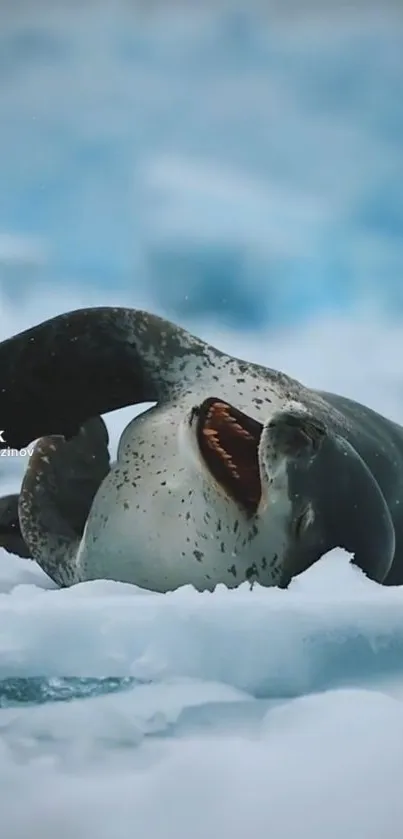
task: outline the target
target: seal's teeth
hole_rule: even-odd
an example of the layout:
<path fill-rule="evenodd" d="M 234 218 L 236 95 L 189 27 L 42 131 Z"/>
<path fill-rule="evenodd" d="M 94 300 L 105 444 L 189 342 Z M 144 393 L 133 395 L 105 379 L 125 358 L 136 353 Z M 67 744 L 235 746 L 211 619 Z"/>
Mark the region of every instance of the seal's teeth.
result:
<path fill-rule="evenodd" d="M 238 424 L 237 425 L 237 433 L 241 436 L 248 440 L 253 440 L 251 441 L 255 442 L 253 437 L 248 431 Z"/>
<path fill-rule="evenodd" d="M 219 400 L 218 400 L 210 403 L 198 426 L 198 441 L 207 466 L 215 479 L 224 489 L 228 495 L 245 507 L 248 513 L 252 514 L 256 512 L 261 495 L 261 488 L 258 462 L 259 424 L 247 424 L 247 429 L 242 426 L 242 414 Z"/>
<path fill-rule="evenodd" d="M 210 447 L 221 459 L 225 461 L 226 466 L 235 478 L 239 479 L 239 475 L 232 457 L 221 445 L 218 438 L 218 434 L 210 434 L 208 437 L 208 443 Z"/>
<path fill-rule="evenodd" d="M 233 460 L 230 454 L 223 448 L 218 439 L 214 442 L 214 446 L 215 450 L 219 453 L 221 457 L 233 465 Z"/>
<path fill-rule="evenodd" d="M 211 441 L 212 446 L 216 452 L 220 455 L 220 457 L 224 459 L 233 465 L 233 461 L 230 455 L 224 450 L 217 439 L 217 440 Z"/>
<path fill-rule="evenodd" d="M 232 458 L 225 450 L 220 447 L 217 450 L 222 458 L 225 460 L 227 468 L 233 476 L 235 478 L 239 480 L 240 476 L 238 472 L 235 464 Z"/>
<path fill-rule="evenodd" d="M 215 451 L 219 452 L 223 452 L 222 448 L 219 441 L 218 434 L 210 434 L 207 438 L 208 445 Z"/>
<path fill-rule="evenodd" d="M 204 428 L 203 431 L 204 435 L 210 438 L 212 437 L 217 438 L 218 438 L 218 431 L 214 428 Z"/>
<path fill-rule="evenodd" d="M 232 426 L 232 430 L 236 431 L 237 434 L 244 437 L 246 439 L 251 440 L 255 443 L 253 436 L 244 428 L 240 424 L 235 418 L 228 414 L 226 417 L 226 422 Z"/>
<path fill-rule="evenodd" d="M 241 429 L 241 427 L 236 419 L 230 415 L 228 415 L 225 420 L 227 424 L 231 426 L 232 431 L 236 430 Z"/>

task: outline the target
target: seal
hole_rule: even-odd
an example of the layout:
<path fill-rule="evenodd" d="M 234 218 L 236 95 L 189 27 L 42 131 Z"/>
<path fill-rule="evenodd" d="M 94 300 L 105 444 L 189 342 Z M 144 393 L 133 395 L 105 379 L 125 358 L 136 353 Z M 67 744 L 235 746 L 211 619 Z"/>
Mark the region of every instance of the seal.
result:
<path fill-rule="evenodd" d="M 0 505 L 0 544 L 10 551 L 34 559 L 60 587 L 101 577 L 130 583 L 162 593 L 189 583 L 199 590 L 212 590 L 220 583 L 232 588 L 246 582 L 286 587 L 291 580 L 335 547 L 345 548 L 367 576 L 383 585 L 403 583 L 403 428 L 369 408 L 341 396 L 308 388 L 281 372 L 229 356 L 177 326 L 148 312 L 124 308 L 105 307 L 77 310 L 53 318 L 0 343 L 0 404 L 1 446 L 20 448 L 36 441 L 18 495 L 5 497 Z M 101 415 L 126 405 L 156 403 L 130 421 L 119 441 L 116 462 L 110 463 L 108 434 Z"/>

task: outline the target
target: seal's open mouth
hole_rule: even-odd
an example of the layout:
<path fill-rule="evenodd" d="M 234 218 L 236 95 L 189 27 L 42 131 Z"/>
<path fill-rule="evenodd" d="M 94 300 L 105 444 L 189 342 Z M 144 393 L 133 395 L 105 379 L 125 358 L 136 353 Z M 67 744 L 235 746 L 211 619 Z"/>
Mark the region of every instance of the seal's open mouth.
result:
<path fill-rule="evenodd" d="M 256 513 L 261 497 L 261 486 L 258 459 L 258 446 L 263 426 L 259 423 L 227 403 L 214 398 L 210 398 L 204 401 L 198 410 L 197 436 L 199 447 L 204 460 L 213 476 L 233 499 L 244 508 L 249 515 Z"/>

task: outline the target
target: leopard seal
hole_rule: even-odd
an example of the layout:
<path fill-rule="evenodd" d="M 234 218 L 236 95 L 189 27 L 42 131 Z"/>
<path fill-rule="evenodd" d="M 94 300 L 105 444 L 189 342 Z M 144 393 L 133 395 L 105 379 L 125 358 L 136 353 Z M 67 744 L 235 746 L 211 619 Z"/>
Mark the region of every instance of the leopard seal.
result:
<path fill-rule="evenodd" d="M 369 408 L 341 396 L 309 388 L 284 373 L 233 357 L 152 313 L 128 308 L 94 307 L 61 314 L 0 343 L 0 418 L 2 446 L 20 448 L 36 440 L 18 495 L 5 497 L 0 505 L 0 543 L 9 550 L 33 558 L 60 587 L 101 577 L 129 583 L 163 593 L 189 583 L 199 590 L 213 590 L 220 582 L 233 589 L 246 581 L 267 586 L 283 586 L 336 546 L 351 552 L 353 560 L 371 579 L 384 584 L 403 583 L 403 428 Z M 101 415 L 125 406 L 156 403 L 131 421 L 120 438 L 116 461 L 110 463 L 108 434 Z"/>

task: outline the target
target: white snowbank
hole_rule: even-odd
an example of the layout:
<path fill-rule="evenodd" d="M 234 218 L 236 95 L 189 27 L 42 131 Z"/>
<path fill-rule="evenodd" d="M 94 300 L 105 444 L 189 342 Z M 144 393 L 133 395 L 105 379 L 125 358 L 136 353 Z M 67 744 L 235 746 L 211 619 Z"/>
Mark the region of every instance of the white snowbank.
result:
<path fill-rule="evenodd" d="M 127 586 L 98 580 L 66 591 L 43 590 L 45 580 L 38 572 L 36 584 L 24 582 L 25 563 L 20 564 L 21 582 L 10 589 L 10 576 L 4 575 L 0 603 L 0 687 L 7 677 L 65 674 L 134 676 L 132 683 L 106 695 L 63 702 L 11 705 L 0 710 L 0 775 L 2 834 L 9 839 L 22 839 L 35 827 L 45 839 L 58 835 L 68 839 L 129 839 L 133 834 L 160 839 L 219 836 L 289 839 L 302 833 L 312 839 L 354 837 L 358 839 L 400 839 L 403 810 L 401 779 L 403 768 L 403 590 L 382 590 L 349 565 L 347 556 L 337 550 L 296 581 L 288 592 L 244 588 L 201 595 L 187 588 L 167 596 L 145 593 Z M 57 693 L 57 678 L 49 679 Z"/>

